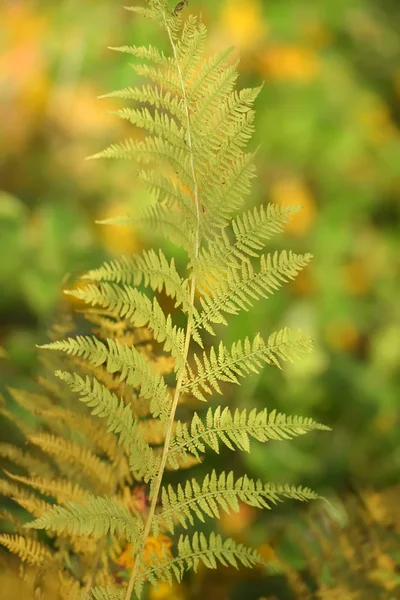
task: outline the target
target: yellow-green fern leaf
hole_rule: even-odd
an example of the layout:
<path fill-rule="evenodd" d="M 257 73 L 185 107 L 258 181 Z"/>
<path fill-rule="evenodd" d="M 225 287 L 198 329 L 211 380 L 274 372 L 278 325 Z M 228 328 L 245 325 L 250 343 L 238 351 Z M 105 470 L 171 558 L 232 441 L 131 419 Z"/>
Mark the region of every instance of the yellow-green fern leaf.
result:
<path fill-rule="evenodd" d="M 81 503 L 73 502 L 68 502 L 61 506 L 56 506 L 34 521 L 25 525 L 31 529 L 44 529 L 81 536 L 92 536 L 96 538 L 101 538 L 108 534 L 121 536 L 132 542 L 136 542 L 142 528 L 142 521 L 132 515 L 125 506 L 108 497 L 108 498 L 90 496 Z"/>
<path fill-rule="evenodd" d="M 14 535 L 0 534 L 0 544 L 7 548 L 11 553 L 18 555 L 21 560 L 33 566 L 37 566 L 48 565 L 53 559 L 53 557 L 47 546 L 36 541 L 35 540 L 18 535 Z"/>
<path fill-rule="evenodd" d="M 202 482 L 198 483 L 195 479 L 187 480 L 183 487 L 180 483 L 175 491 L 171 485 L 162 489 L 162 510 L 155 518 L 153 522 L 154 531 L 157 535 L 162 522 L 166 523 L 172 533 L 177 521 L 187 530 L 188 524 L 194 526 L 194 516 L 204 522 L 206 516 L 213 518 L 220 518 L 220 510 L 227 512 L 239 512 L 241 502 L 260 508 L 270 509 L 272 504 L 276 504 L 286 499 L 295 499 L 301 501 L 306 501 L 318 499 L 319 495 L 310 489 L 292 485 L 279 485 L 272 483 L 263 484 L 260 480 L 253 480 L 245 476 L 239 478 L 235 481 L 233 471 L 227 473 L 223 472 L 218 476 L 214 470 L 211 475 L 207 475 Z"/>

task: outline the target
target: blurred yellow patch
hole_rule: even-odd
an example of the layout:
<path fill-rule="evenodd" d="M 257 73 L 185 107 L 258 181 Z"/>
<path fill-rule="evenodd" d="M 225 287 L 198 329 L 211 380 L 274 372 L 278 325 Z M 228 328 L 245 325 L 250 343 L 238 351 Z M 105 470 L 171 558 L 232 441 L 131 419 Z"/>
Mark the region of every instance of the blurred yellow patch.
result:
<path fill-rule="evenodd" d="M 131 227 L 123 225 L 117 225 L 111 224 L 109 225 L 97 225 L 97 231 L 103 245 L 108 252 L 113 255 L 130 254 L 138 252 L 143 247 L 136 232 Z M 129 209 L 125 204 L 115 203 L 108 207 L 97 219 L 102 220 L 126 216 L 129 214 Z"/>
<path fill-rule="evenodd" d="M 253 507 L 243 503 L 241 503 L 238 512 L 233 512 L 229 513 L 221 512 L 221 516 L 219 522 L 221 528 L 226 535 L 237 537 L 246 532 L 246 531 L 254 521 L 256 517 L 256 509 Z"/>
<path fill-rule="evenodd" d="M 342 274 L 344 287 L 347 292 L 352 295 L 363 295 L 371 288 L 371 282 L 369 272 L 367 271 L 367 267 L 364 261 L 357 259 L 355 259 L 346 264 L 342 269 Z"/>
<path fill-rule="evenodd" d="M 326 338 L 330 346 L 336 349 L 351 351 L 357 347 L 360 337 L 360 333 L 352 323 L 348 322 L 333 322 L 326 327 Z"/>
<path fill-rule="evenodd" d="M 323 23 L 315 20 L 313 22 L 312 20 L 304 23 L 300 28 L 302 36 L 306 41 L 308 45 L 311 45 L 315 48 L 319 49 L 324 47 L 328 45 L 332 40 L 332 33 L 325 27 Z"/>
<path fill-rule="evenodd" d="M 279 560 L 277 554 L 276 554 L 274 549 L 268 544 L 264 544 L 257 548 L 257 551 L 264 560 L 270 563 L 275 563 L 279 562 Z"/>
<path fill-rule="evenodd" d="M 306 47 L 287 44 L 273 44 L 268 46 L 260 59 L 260 70 L 263 75 L 271 79 L 283 81 L 295 81 L 305 83 L 312 81 L 318 75 L 320 68 L 319 60 L 315 52 Z"/>
<path fill-rule="evenodd" d="M 298 236 L 302 236 L 306 234 L 314 223 L 316 215 L 316 208 L 315 201 L 309 190 L 304 183 L 300 180 L 293 178 L 284 180 L 278 181 L 271 186 L 270 194 L 272 201 L 279 205 L 285 204 L 298 205 L 302 207 L 300 211 L 292 216 L 290 222 L 286 225 L 285 230 L 289 233 Z"/>
<path fill-rule="evenodd" d="M 244 2 L 241 0 L 226 0 L 221 13 L 221 24 L 234 44 L 240 48 L 254 44 L 262 38 L 266 36 L 268 31 L 267 26 L 263 19 L 261 8 L 262 4 L 260 0 L 248 0 Z"/>
<path fill-rule="evenodd" d="M 163 552 L 167 554 L 170 558 L 172 555 L 170 550 L 173 543 L 170 537 L 164 535 L 160 535 L 156 538 L 150 535 L 147 539 L 143 556 L 144 563 L 149 565 L 149 556 L 154 554 L 163 559 Z M 130 542 L 124 551 L 117 560 L 117 564 L 127 569 L 132 569 L 133 567 L 135 558 L 132 553 L 132 545 Z"/>
<path fill-rule="evenodd" d="M 182 586 L 177 583 L 170 585 L 166 583 L 160 583 L 158 588 L 151 587 L 149 591 L 149 600 L 185 600 L 185 595 Z"/>
<path fill-rule="evenodd" d="M 293 281 L 290 282 L 290 287 L 297 296 L 309 296 L 315 292 L 315 283 L 311 269 L 309 267 L 299 272 Z"/>
<path fill-rule="evenodd" d="M 382 102 L 376 101 L 373 105 L 365 108 L 360 111 L 360 118 L 361 122 L 365 128 L 367 136 L 374 144 L 380 145 L 399 135 L 399 131 L 393 121 L 388 107 Z"/>

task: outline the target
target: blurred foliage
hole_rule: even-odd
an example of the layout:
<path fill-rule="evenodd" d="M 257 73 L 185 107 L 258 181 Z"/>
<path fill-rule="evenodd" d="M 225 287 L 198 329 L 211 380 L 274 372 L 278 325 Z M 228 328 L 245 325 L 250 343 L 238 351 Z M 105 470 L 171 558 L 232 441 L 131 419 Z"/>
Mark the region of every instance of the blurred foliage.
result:
<path fill-rule="evenodd" d="M 311 266 L 278 297 L 257 305 L 249 315 L 236 318 L 235 340 L 249 326 L 265 335 L 283 323 L 296 325 L 315 334 L 317 352 L 280 374 L 271 369 L 241 386 L 236 401 L 244 406 L 250 396 L 257 398 L 258 405 L 311 416 L 334 427 L 322 446 L 320 439 L 304 438 L 294 445 L 276 446 L 267 455 L 261 444 L 247 458 L 246 468 L 262 479 L 302 481 L 317 489 L 344 489 L 350 485 L 386 485 L 398 480 L 400 463 L 398 393 L 399 388 L 400 330 L 398 295 L 400 184 L 400 4 L 394 0 L 220 0 L 189 0 L 190 10 L 201 11 L 212 35 L 212 50 L 234 44 L 241 56 L 242 85 L 266 84 L 257 102 L 256 132 L 258 181 L 251 201 L 301 204 L 303 209 L 289 227 L 282 245 L 298 252 L 310 251 L 316 256 Z M 0 162 L 0 340 L 12 361 L 0 360 L 5 373 L 3 382 L 21 383 L 23 375 L 36 370 L 34 344 L 43 339 L 43 332 L 59 306 L 61 289 L 72 284 L 81 271 L 97 266 L 106 255 L 135 251 L 145 243 L 137 235 L 122 229 L 116 234 L 92 223 L 100 217 L 120 214 L 144 198 L 130 163 L 83 162 L 86 155 L 131 131 L 107 113 L 118 106 L 110 100 L 96 100 L 101 93 L 131 84 L 135 77 L 126 58 L 109 52 L 106 47 L 130 43 L 160 43 L 150 25 L 139 24 L 113 2 L 66 0 L 56 3 L 44 0 L 5 0 L 0 7 L 0 114 L 2 122 Z M 254 526 L 256 537 L 265 538 L 266 521 L 244 514 L 234 522 L 237 528 Z"/>

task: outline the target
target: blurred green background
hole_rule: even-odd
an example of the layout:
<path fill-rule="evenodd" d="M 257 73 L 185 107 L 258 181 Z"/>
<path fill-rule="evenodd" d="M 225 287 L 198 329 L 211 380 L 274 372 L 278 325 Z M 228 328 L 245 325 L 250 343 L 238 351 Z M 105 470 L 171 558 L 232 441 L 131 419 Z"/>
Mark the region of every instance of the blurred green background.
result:
<path fill-rule="evenodd" d="M 258 177 L 248 204 L 268 202 L 299 204 L 303 207 L 281 238 L 272 240 L 271 247 L 313 252 L 314 262 L 294 283 L 266 302 L 258 303 L 253 312 L 234 319 L 224 338 L 232 340 L 257 331 L 266 334 L 282 324 L 304 328 L 315 336 L 317 352 L 280 373 L 268 368 L 262 376 L 250 378 L 236 393 L 238 403 L 244 405 L 254 398 L 257 405 L 313 417 L 333 426 L 333 433 L 308 436 L 295 443 L 256 448 L 246 458 L 250 472 L 264 479 L 299 482 L 325 490 L 341 490 L 350 486 L 385 485 L 398 481 L 400 462 L 399 410 L 400 308 L 398 297 L 400 174 L 400 4 L 395 0 L 189 0 L 189 9 L 202 14 L 210 33 L 210 52 L 233 44 L 240 55 L 241 88 L 266 82 L 257 102 L 256 132 L 251 147 L 261 146 L 257 157 Z M 25 386 L 37 369 L 35 344 L 42 341 L 60 306 L 61 289 L 75 284 L 78 275 L 111 256 L 141 249 L 147 242 L 128 230 L 94 225 L 95 218 L 116 216 L 135 206 L 145 192 L 136 181 L 133 162 L 84 161 L 85 157 L 127 134 L 130 128 L 108 113 L 120 105 L 98 95 L 136 83 L 127 56 L 111 52 L 107 47 L 133 43 L 161 44 L 155 28 L 122 9 L 119 2 L 108 0 L 4 0 L 0 7 L 0 114 L 2 125 L 0 148 L 0 342 L 11 360 L 1 360 L 2 384 Z M 244 528 L 253 517 L 244 515 L 242 523 Z"/>

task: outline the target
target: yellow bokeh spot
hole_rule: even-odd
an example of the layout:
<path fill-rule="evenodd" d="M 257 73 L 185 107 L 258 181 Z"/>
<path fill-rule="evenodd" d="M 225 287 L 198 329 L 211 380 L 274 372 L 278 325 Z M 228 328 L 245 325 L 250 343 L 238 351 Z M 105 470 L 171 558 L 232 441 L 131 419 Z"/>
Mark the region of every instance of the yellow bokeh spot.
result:
<path fill-rule="evenodd" d="M 360 333 L 356 327 L 350 322 L 334 322 L 329 324 L 326 330 L 326 338 L 330 346 L 338 350 L 352 351 L 356 349 L 360 338 Z"/>
<path fill-rule="evenodd" d="M 393 121 L 388 107 L 381 102 L 376 101 L 373 105 L 359 111 L 359 117 L 369 139 L 373 144 L 381 145 L 399 135 L 399 131 Z"/>
<path fill-rule="evenodd" d="M 309 231 L 315 220 L 316 214 L 316 207 L 314 199 L 306 185 L 300 180 L 294 178 L 278 181 L 273 184 L 270 191 L 271 200 L 279 205 L 285 204 L 301 206 L 301 210 L 292 216 L 290 222 L 285 226 L 285 231 L 296 236 L 303 236 Z"/>
<path fill-rule="evenodd" d="M 153 587 L 149 590 L 149 600 L 184 600 L 186 596 L 185 595 L 182 586 L 176 583 L 177 584 L 170 585 L 166 583 L 160 583 L 157 588 Z"/>
<path fill-rule="evenodd" d="M 108 252 L 113 255 L 130 254 L 137 252 L 143 247 L 136 231 L 127 225 L 117 225 L 113 224 L 105 225 L 99 224 L 97 231 L 103 245 Z M 106 209 L 98 218 L 100 220 L 112 219 L 113 218 L 128 216 L 130 211 L 126 204 L 115 203 Z"/>
<path fill-rule="evenodd" d="M 241 0 L 226 0 L 221 15 L 221 24 L 226 31 L 235 46 L 242 47 L 248 46 L 257 42 L 267 34 L 267 27 L 263 19 L 261 8 L 262 4 L 260 0 L 248 0 L 244 2 Z"/>
<path fill-rule="evenodd" d="M 361 260 L 355 259 L 346 264 L 342 269 L 342 274 L 344 287 L 347 292 L 352 295 L 363 295 L 370 289 L 371 285 L 370 277 L 365 262 Z"/>
<path fill-rule="evenodd" d="M 273 80 L 288 81 L 295 81 L 305 83 L 312 81 L 318 75 L 320 68 L 319 61 L 315 52 L 306 47 L 288 44 L 272 44 L 267 47 L 260 59 L 260 70 L 263 75 Z"/>

